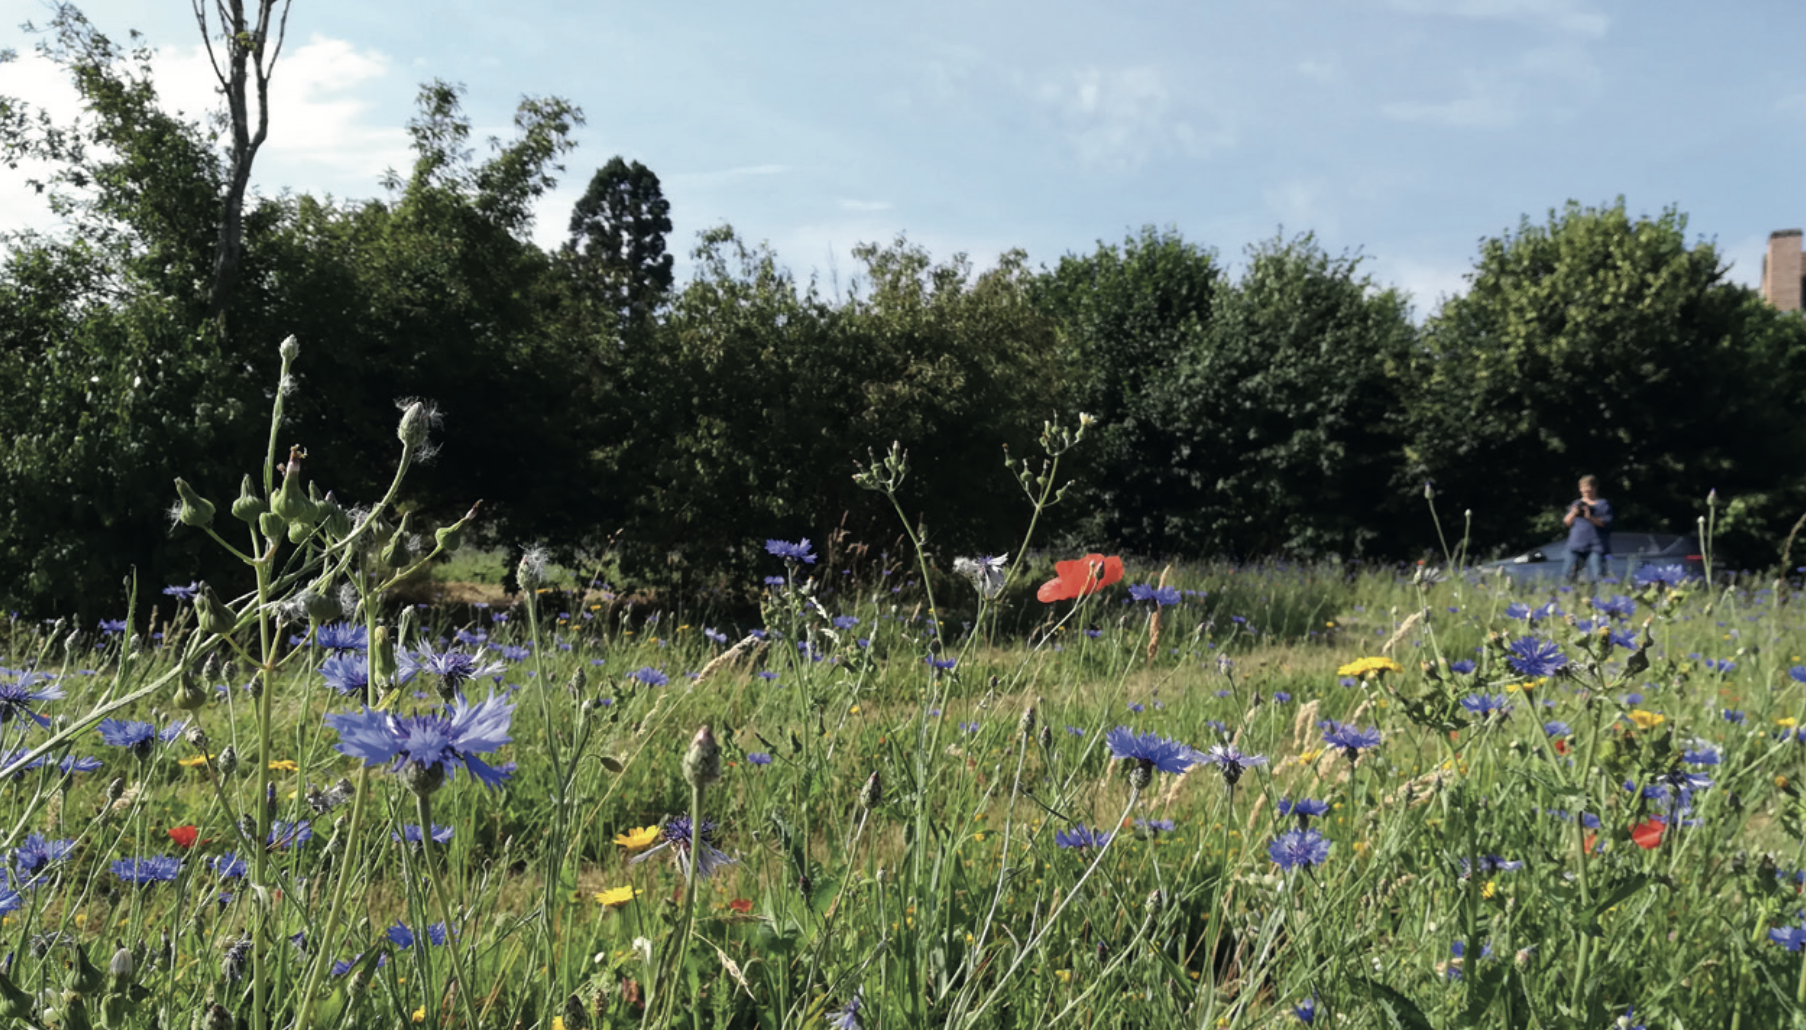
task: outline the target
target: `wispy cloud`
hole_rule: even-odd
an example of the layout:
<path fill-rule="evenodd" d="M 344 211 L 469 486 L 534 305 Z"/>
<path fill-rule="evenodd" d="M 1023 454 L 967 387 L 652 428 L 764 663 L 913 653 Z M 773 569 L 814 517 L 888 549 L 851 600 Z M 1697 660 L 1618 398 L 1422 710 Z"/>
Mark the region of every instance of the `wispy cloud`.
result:
<path fill-rule="evenodd" d="M 1416 14 L 1447 16 L 1479 20 L 1511 21 L 1577 35 L 1599 37 L 1605 35 L 1610 23 L 1607 17 L 1580 0 L 1385 0 L 1394 9 Z"/>
<path fill-rule="evenodd" d="M 1519 104 L 1520 88 L 1510 83 L 1471 81 L 1466 95 L 1447 100 L 1390 102 L 1382 105 L 1381 110 L 1386 117 L 1399 121 L 1428 123 L 1463 128 L 1496 128 L 1511 125 L 1522 116 Z"/>
<path fill-rule="evenodd" d="M 876 212 L 888 210 L 893 206 L 889 201 L 873 201 L 842 198 L 838 200 L 839 206 L 845 210 L 859 212 Z"/>
<path fill-rule="evenodd" d="M 790 171 L 790 167 L 783 164 L 765 163 L 704 172 L 675 173 L 667 178 L 670 182 L 694 185 L 705 185 L 718 184 L 745 178 L 782 175 Z"/>
<path fill-rule="evenodd" d="M 1112 171 L 1133 170 L 1164 154 L 1174 152 L 1201 159 L 1234 145 L 1234 135 L 1223 125 L 1199 125 L 1200 121 L 1216 121 L 1198 104 L 1175 94 L 1160 70 L 1140 67 L 1109 70 L 1090 68 L 1040 83 L 1035 98 L 1055 117 L 1069 147 L 1081 165 Z"/>

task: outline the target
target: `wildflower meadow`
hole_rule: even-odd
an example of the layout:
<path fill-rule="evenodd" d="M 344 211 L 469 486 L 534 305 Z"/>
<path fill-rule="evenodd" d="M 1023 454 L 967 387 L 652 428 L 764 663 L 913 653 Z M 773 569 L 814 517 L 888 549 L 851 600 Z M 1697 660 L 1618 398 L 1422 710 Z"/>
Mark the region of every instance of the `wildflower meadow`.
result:
<path fill-rule="evenodd" d="M 321 490 L 284 425 L 287 388 L 275 391 L 266 462 L 227 500 L 223 484 L 177 482 L 173 531 L 204 536 L 243 565 L 234 582 L 132 585 L 115 616 L 95 626 L 14 618 L 0 640 L 0 849 L 0 1025 L 24 1027 L 861 1027 L 1765 1028 L 1806 1024 L 1805 652 L 1797 580 L 1645 566 L 1625 581 L 1525 590 L 1465 559 L 1459 542 L 1435 564 L 1366 567 L 1341 562 L 1166 565 L 1040 550 L 1035 526 L 1062 495 L 1061 462 L 1093 425 L 1045 426 L 1040 456 L 996 471 L 1022 486 L 1022 533 L 986 554 L 947 555 L 908 513 L 923 483 L 901 447 L 867 457 L 856 480 L 897 509 L 903 542 L 887 550 L 846 539 L 722 541 L 762 557 L 755 607 L 652 604 L 530 549 L 508 603 L 408 601 L 398 589 L 458 549 L 483 515 L 428 528 L 396 505 L 406 473 L 434 441 L 430 406 L 403 412 L 388 495 L 354 507 Z M 284 385 L 302 356 L 291 340 L 280 349 Z"/>

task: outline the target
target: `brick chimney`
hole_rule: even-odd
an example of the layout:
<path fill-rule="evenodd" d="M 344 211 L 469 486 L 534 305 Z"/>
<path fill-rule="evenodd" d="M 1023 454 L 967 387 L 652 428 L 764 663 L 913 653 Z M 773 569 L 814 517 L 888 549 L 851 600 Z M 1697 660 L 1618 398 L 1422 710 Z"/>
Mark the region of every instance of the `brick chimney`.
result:
<path fill-rule="evenodd" d="M 1781 311 L 1798 311 L 1802 309 L 1806 285 L 1806 262 L 1803 258 L 1802 245 L 1802 229 L 1787 229 L 1771 233 L 1763 266 L 1761 293 L 1765 300 Z"/>

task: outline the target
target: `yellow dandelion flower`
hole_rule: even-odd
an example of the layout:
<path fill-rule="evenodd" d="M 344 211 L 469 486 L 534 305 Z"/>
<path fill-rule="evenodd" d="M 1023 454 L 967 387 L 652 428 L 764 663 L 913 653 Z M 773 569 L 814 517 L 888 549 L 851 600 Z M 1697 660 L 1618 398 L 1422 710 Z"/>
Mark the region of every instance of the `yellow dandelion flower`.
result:
<path fill-rule="evenodd" d="M 269 763 L 269 769 L 274 771 L 297 772 L 299 767 L 295 760 L 274 760 Z"/>
<path fill-rule="evenodd" d="M 1496 881 L 1489 880 L 1482 885 L 1481 892 L 1483 898 L 1490 899 L 1494 897 L 1497 892 Z"/>
<path fill-rule="evenodd" d="M 1775 720 L 1775 724 L 1783 728 L 1794 728 L 1797 724 L 1797 719 L 1793 717 L 1783 717 Z"/>
<path fill-rule="evenodd" d="M 594 894 L 595 900 L 602 905 L 612 907 L 622 906 L 632 900 L 639 894 L 640 890 L 631 886 L 625 886 L 601 891 Z"/>
<path fill-rule="evenodd" d="M 1629 717 L 1641 730 L 1649 730 L 1666 722 L 1666 717 L 1662 714 L 1641 709 L 1634 709 L 1629 713 Z"/>
<path fill-rule="evenodd" d="M 565 1030 L 565 1024 L 561 1016 L 554 1016 L 552 1023 L 552 1030 Z"/>
<path fill-rule="evenodd" d="M 623 834 L 618 834 L 614 840 L 617 844 L 630 850 L 639 850 L 654 844 L 661 837 L 661 829 L 655 825 L 633 829 Z"/>
<path fill-rule="evenodd" d="M 1299 759 L 1302 764 L 1310 764 L 1316 762 L 1320 757 L 1322 753 L 1322 749 L 1308 750 L 1300 754 Z"/>
<path fill-rule="evenodd" d="M 424 1023 L 426 1019 L 426 1008 L 423 1006 L 415 1010 L 411 1018 L 413 1023 Z"/>
<path fill-rule="evenodd" d="M 1388 657 L 1365 657 L 1340 667 L 1337 671 L 1337 676 L 1367 677 L 1388 672 L 1403 672 L 1403 666 Z"/>
<path fill-rule="evenodd" d="M 1785 789 L 1789 782 L 1788 778 L 1784 775 L 1776 775 L 1773 779 L 1774 785 L 1778 788 Z"/>
<path fill-rule="evenodd" d="M 210 762 L 213 756 L 207 755 L 197 755 L 180 759 L 178 764 L 183 767 L 194 767 L 206 765 Z"/>

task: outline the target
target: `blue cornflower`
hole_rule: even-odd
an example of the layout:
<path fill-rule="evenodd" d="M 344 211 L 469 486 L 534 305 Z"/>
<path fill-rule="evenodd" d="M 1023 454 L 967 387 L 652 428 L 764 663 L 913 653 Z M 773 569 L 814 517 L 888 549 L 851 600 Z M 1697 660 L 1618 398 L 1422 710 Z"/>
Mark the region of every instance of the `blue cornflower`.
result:
<path fill-rule="evenodd" d="M 1557 720 L 1553 720 L 1542 724 L 1546 736 L 1551 738 L 1571 736 L 1573 732 L 1572 727 L 1567 723 Z"/>
<path fill-rule="evenodd" d="M 647 686 L 654 687 L 661 687 L 668 684 L 669 678 L 664 672 L 652 667 L 643 667 L 628 674 L 628 678 L 635 680 Z"/>
<path fill-rule="evenodd" d="M 1789 676 L 1797 682 L 1806 683 L 1806 666 L 1795 666 L 1789 669 Z"/>
<path fill-rule="evenodd" d="M 856 617 L 848 615 L 843 615 L 835 617 L 832 621 L 832 624 L 835 628 L 844 630 L 852 628 L 860 625 L 860 620 Z"/>
<path fill-rule="evenodd" d="M 500 788 L 508 774 L 485 763 L 475 755 L 492 752 L 512 741 L 508 731 L 514 706 L 492 695 L 483 702 L 470 707 L 460 695 L 448 710 L 401 716 L 364 708 L 359 713 L 327 714 L 326 722 L 340 733 L 339 751 L 373 765 L 393 761 L 392 770 L 403 774 L 410 788 L 421 794 L 432 792 L 461 765 L 487 787 Z"/>
<path fill-rule="evenodd" d="M 412 657 L 418 669 L 438 676 L 444 689 L 454 694 L 467 682 L 476 679 L 494 676 L 500 673 L 504 666 L 500 663 L 483 663 L 471 655 L 455 649 L 436 652 L 430 645 L 423 645 Z"/>
<path fill-rule="evenodd" d="M 1771 941 L 1782 945 L 1790 952 L 1798 952 L 1806 942 L 1806 925 L 1775 928 L 1768 931 L 1768 936 Z"/>
<path fill-rule="evenodd" d="M 1307 1025 L 1314 1024 L 1317 1017 L 1317 1002 L 1315 996 L 1304 999 L 1292 1008 L 1292 1014 L 1301 1022 Z"/>
<path fill-rule="evenodd" d="M 1741 710 L 1723 709 L 1720 714 L 1724 720 L 1731 723 L 1740 725 L 1745 723 L 1746 719 L 1745 713 Z"/>
<path fill-rule="evenodd" d="M 860 1030 L 857 1016 L 863 1006 L 862 991 L 857 991 L 843 1006 L 828 1017 L 828 1025 L 837 1030 Z"/>
<path fill-rule="evenodd" d="M 158 856 L 154 857 L 115 860 L 111 864 L 111 869 L 122 881 L 140 886 L 161 882 L 172 882 L 177 878 L 182 864 L 180 859 Z"/>
<path fill-rule="evenodd" d="M 959 729 L 968 734 L 977 732 L 980 728 L 981 724 L 975 721 L 963 721 L 959 723 Z"/>
<path fill-rule="evenodd" d="M 934 669 L 938 671 L 948 671 L 954 669 L 957 664 L 957 658 L 949 658 L 941 659 L 930 655 L 925 657 L 925 663 L 930 665 Z"/>
<path fill-rule="evenodd" d="M 209 864 L 220 879 L 231 879 L 245 877 L 248 869 L 248 862 L 234 853 L 226 853 L 213 858 Z"/>
<path fill-rule="evenodd" d="M 73 852 L 75 841 L 71 839 L 51 839 L 34 832 L 11 854 L 21 878 L 29 881 L 46 870 L 49 865 L 67 860 Z"/>
<path fill-rule="evenodd" d="M 1559 669 L 1566 665 L 1568 660 L 1554 642 L 1531 637 L 1524 637 L 1510 643 L 1507 647 L 1509 654 L 1507 662 L 1512 669 L 1525 676 L 1540 677 L 1552 675 Z"/>
<path fill-rule="evenodd" d="M 1150 820 L 1142 819 L 1135 822 L 1136 827 L 1146 833 L 1151 835 L 1163 832 L 1172 832 L 1175 827 L 1174 821 L 1169 819 L 1156 819 Z"/>
<path fill-rule="evenodd" d="M 63 688 L 54 682 L 54 678 L 47 674 L 28 671 L 12 672 L 12 679 L 0 680 L 0 725 L 8 722 L 16 715 L 23 715 L 31 719 L 41 727 L 48 727 L 49 720 L 33 710 L 34 702 L 58 700 L 64 697 Z M 0 670 L 1 674 L 12 670 Z"/>
<path fill-rule="evenodd" d="M 763 584 L 769 587 L 778 587 L 786 585 L 787 581 L 783 576 L 770 575 L 763 578 Z"/>
<path fill-rule="evenodd" d="M 1129 597 L 1135 601 L 1151 602 L 1160 607 L 1174 606 L 1180 603 L 1182 597 L 1176 587 L 1162 587 L 1144 584 L 1133 584 L 1128 589 Z"/>
<path fill-rule="evenodd" d="M 103 620 L 99 620 L 98 627 L 103 635 L 110 636 L 121 634 L 129 630 L 129 624 L 123 620 Z"/>
<path fill-rule="evenodd" d="M 1690 578 L 1686 569 L 1680 564 L 1670 564 L 1661 566 L 1647 565 L 1638 569 L 1633 577 L 1633 582 L 1639 586 L 1660 585 L 1666 588 L 1676 588 Z"/>
<path fill-rule="evenodd" d="M 97 728 L 106 745 L 127 749 L 137 758 L 143 759 L 149 756 L 157 741 L 158 732 L 153 723 L 121 720 L 109 718 L 101 721 Z"/>
<path fill-rule="evenodd" d="M 505 662 L 516 663 L 524 661 L 531 656 L 531 648 L 524 646 L 504 646 L 500 649 L 500 653 Z"/>
<path fill-rule="evenodd" d="M 399 921 L 385 931 L 388 939 L 399 948 L 405 949 L 413 947 L 418 940 L 417 935 L 407 926 Z M 428 926 L 426 930 L 427 940 L 434 946 L 444 946 L 448 936 L 446 924 L 442 921 Z"/>
<path fill-rule="evenodd" d="M 1638 650 L 1638 643 L 1634 631 L 1627 630 L 1614 630 L 1609 633 L 1609 639 L 1614 646 L 1627 650 L 1634 651 Z"/>
<path fill-rule="evenodd" d="M 1691 764 L 1713 766 L 1721 763 L 1721 755 L 1716 749 L 1708 745 L 1695 750 L 1687 750 L 1683 752 L 1682 761 Z"/>
<path fill-rule="evenodd" d="M 1295 829 L 1280 834 L 1268 846 L 1269 857 L 1284 870 L 1289 871 L 1298 866 L 1314 867 L 1326 861 L 1330 851 L 1330 845 L 1317 830 Z"/>
<path fill-rule="evenodd" d="M 282 820 L 273 820 L 266 844 L 269 849 L 286 849 L 302 845 L 312 839 L 313 834 L 309 820 L 290 822 Z"/>
<path fill-rule="evenodd" d="M 1107 844 L 1112 835 L 1106 832 L 1097 832 L 1080 823 L 1074 825 L 1070 831 L 1060 831 L 1055 833 L 1055 842 L 1058 847 L 1065 849 L 1077 849 L 1100 848 Z"/>
<path fill-rule="evenodd" d="M 705 638 L 716 644 L 725 644 L 729 641 L 727 635 L 716 630 L 714 628 L 705 626 L 703 632 Z"/>
<path fill-rule="evenodd" d="M 367 651 L 368 642 L 368 630 L 366 626 L 339 622 L 318 626 L 313 635 L 314 643 L 321 648 L 339 654 Z"/>
<path fill-rule="evenodd" d="M 1282 816 L 1291 815 L 1297 817 L 1301 828 L 1308 828 L 1309 819 L 1326 815 L 1330 808 L 1326 802 L 1320 800 L 1302 799 L 1295 801 L 1283 799 L 1276 805 L 1278 813 Z"/>
<path fill-rule="evenodd" d="M 89 756 L 78 757 L 71 755 L 63 759 L 59 765 L 60 771 L 66 775 L 79 772 L 88 772 L 95 771 L 103 767 L 104 763 L 99 759 Z"/>
<path fill-rule="evenodd" d="M 798 561 L 812 565 L 816 560 L 816 555 L 812 552 L 809 538 L 803 538 L 797 544 L 780 540 L 768 539 L 765 546 L 768 553 L 789 561 Z"/>
<path fill-rule="evenodd" d="M 1509 872 L 1514 872 L 1523 868 L 1524 863 L 1520 860 L 1508 860 L 1496 855 L 1490 855 L 1480 858 L 1479 867 L 1482 874 L 1491 874 Z M 1464 857 L 1459 860 L 1461 871 L 1459 876 L 1463 879 L 1468 879 L 1471 864 L 1469 859 Z"/>
<path fill-rule="evenodd" d="M 1247 768 L 1265 765 L 1268 759 L 1264 756 L 1244 754 L 1232 743 L 1214 745 L 1199 755 L 1198 760 L 1202 762 L 1217 765 L 1222 773 L 1226 785 L 1233 788 Z"/>
<path fill-rule="evenodd" d="M 762 670 L 757 674 L 759 678 L 769 681 L 779 679 L 779 674 L 774 671 L 768 670 Z"/>
<path fill-rule="evenodd" d="M 748 763 L 757 766 L 762 766 L 769 765 L 773 761 L 772 757 L 769 753 L 759 752 L 753 752 L 746 755 Z"/>
<path fill-rule="evenodd" d="M 1200 754 L 1189 746 L 1164 739 L 1152 733 L 1138 735 L 1125 726 L 1118 726 L 1107 734 L 1106 743 L 1113 759 L 1134 760 L 1144 769 L 1172 774 L 1182 773 L 1200 760 Z"/>
<path fill-rule="evenodd" d="M 1354 762 L 1357 758 L 1360 750 L 1378 746 L 1382 738 L 1381 732 L 1376 728 L 1364 730 L 1354 726 L 1333 721 L 1326 721 L 1319 724 L 1325 728 L 1322 738 L 1328 745 L 1342 749 L 1349 761 Z"/>
<path fill-rule="evenodd" d="M 1462 706 L 1475 715 L 1484 719 L 1497 715 L 1508 715 L 1512 707 L 1503 695 L 1475 694 L 1462 698 L 1460 702 Z"/>
<path fill-rule="evenodd" d="M 1293 698 L 1290 693 L 1282 691 L 1276 691 L 1272 696 L 1272 701 L 1277 704 L 1284 704 L 1289 702 Z"/>
<path fill-rule="evenodd" d="M 691 819 L 687 816 L 670 816 L 661 831 L 662 842 L 631 859 L 629 864 L 637 864 L 667 849 L 671 849 L 680 868 L 688 876 L 690 856 L 694 845 L 699 845 L 699 859 L 696 866 L 696 879 L 707 880 L 717 869 L 736 862 L 713 846 L 716 824 L 708 820 L 702 820 L 693 840 Z"/>
<path fill-rule="evenodd" d="M 178 601 L 185 600 L 191 600 L 199 591 L 199 581 L 192 581 L 188 586 L 171 585 L 164 587 L 162 593 L 168 596 L 175 597 Z"/>
<path fill-rule="evenodd" d="M 1591 603 L 1595 609 L 1607 615 L 1623 619 L 1632 617 L 1635 613 L 1635 601 L 1623 595 L 1613 595 L 1608 598 L 1594 598 Z"/>
<path fill-rule="evenodd" d="M 1131 702 L 1125 706 L 1130 713 L 1140 714 L 1145 711 L 1145 706 L 1139 703 Z"/>
<path fill-rule="evenodd" d="M 322 661 L 319 666 L 319 670 L 327 686 L 341 694 L 361 698 L 366 696 L 368 685 L 368 662 L 360 655 L 335 653 Z"/>
<path fill-rule="evenodd" d="M 1450 670 L 1456 674 L 1465 675 L 1475 672 L 1476 665 L 1473 661 L 1464 659 L 1455 661 L 1450 663 Z"/>
<path fill-rule="evenodd" d="M 1735 668 L 1735 664 L 1732 660 L 1726 659 L 1708 659 L 1703 659 L 1702 663 L 1707 670 L 1722 673 L 1727 673 L 1731 671 Z"/>

